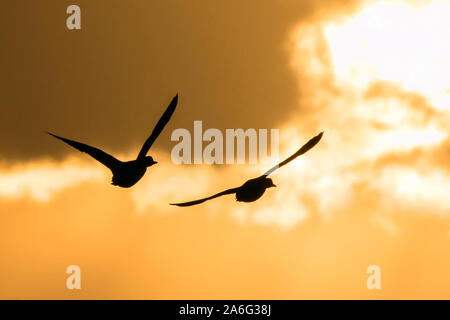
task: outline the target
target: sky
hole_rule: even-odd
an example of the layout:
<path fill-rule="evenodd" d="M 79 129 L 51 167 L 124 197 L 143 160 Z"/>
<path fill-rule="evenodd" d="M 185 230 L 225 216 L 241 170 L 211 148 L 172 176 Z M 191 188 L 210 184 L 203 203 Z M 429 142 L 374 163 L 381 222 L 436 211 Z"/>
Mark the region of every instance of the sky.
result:
<path fill-rule="evenodd" d="M 0 16 L 5 27 L 1 29 L 0 123 L 0 299 L 440 299 L 450 299 L 450 196 L 450 139 L 450 86 L 449 1 L 359 1 L 279 0 L 254 2 L 248 1 L 93 1 L 76 0 L 81 9 L 81 30 L 66 29 L 66 8 L 73 2 L 52 0 L 32 1 L 19 0 L 6 2 Z M 175 164 L 171 158 L 171 133 L 181 127 L 191 131 L 195 120 L 201 120 L 204 128 L 279 129 L 279 157 L 287 157 L 320 131 L 326 131 L 317 147 L 271 175 L 278 188 L 271 188 L 255 203 L 237 203 L 231 195 L 188 208 L 172 207 L 168 203 L 201 198 L 238 185 L 270 168 L 266 163 L 241 165 Z M 124 160 L 134 159 L 168 102 L 179 92 L 178 109 L 150 151 L 157 162 L 132 189 L 112 187 L 110 172 L 89 157 L 44 134 L 46 130 L 100 147 Z M 81 290 L 66 289 L 66 267 L 77 264 L 81 270 Z M 368 290 L 366 269 L 373 264 L 381 269 L 381 290 Z"/>

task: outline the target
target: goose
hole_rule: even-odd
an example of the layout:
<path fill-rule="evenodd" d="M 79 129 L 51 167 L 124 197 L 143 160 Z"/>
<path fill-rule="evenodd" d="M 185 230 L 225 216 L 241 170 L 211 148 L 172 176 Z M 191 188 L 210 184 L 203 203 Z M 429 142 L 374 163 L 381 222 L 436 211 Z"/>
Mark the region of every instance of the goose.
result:
<path fill-rule="evenodd" d="M 133 186 L 143 177 L 146 172 L 147 168 L 157 163 L 151 156 L 146 156 L 151 147 L 170 119 L 176 108 L 178 100 L 178 93 L 172 100 L 153 130 L 151 134 L 142 147 L 136 159 L 131 161 L 122 162 L 111 155 L 99 149 L 80 142 L 61 137 L 52 133 L 46 132 L 50 135 L 66 143 L 76 149 L 89 155 L 111 170 L 113 175 L 112 180 L 112 185 L 125 188 L 129 188 Z"/>
<path fill-rule="evenodd" d="M 236 201 L 243 202 L 253 202 L 259 199 L 265 192 L 267 188 L 276 187 L 271 178 L 268 178 L 269 175 L 279 168 L 285 165 L 299 156 L 305 153 L 316 145 L 322 137 L 323 131 L 316 136 L 311 139 L 296 152 L 286 159 L 273 167 L 262 175 L 256 178 L 247 181 L 239 187 L 226 190 L 209 197 L 193 201 L 180 203 L 171 203 L 171 205 L 182 207 L 197 205 L 209 200 L 225 195 L 235 194 Z"/>

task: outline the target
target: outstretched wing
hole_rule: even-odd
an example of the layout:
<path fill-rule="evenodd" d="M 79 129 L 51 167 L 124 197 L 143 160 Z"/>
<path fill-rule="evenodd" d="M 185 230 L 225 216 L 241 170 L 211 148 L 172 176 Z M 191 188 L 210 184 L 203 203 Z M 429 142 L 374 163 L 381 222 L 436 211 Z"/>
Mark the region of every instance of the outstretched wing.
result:
<path fill-rule="evenodd" d="M 172 100 L 171 102 L 154 128 L 151 134 L 144 144 L 139 154 L 137 159 L 141 159 L 145 157 L 147 154 L 152 145 L 164 128 L 169 121 L 176 108 L 178 100 L 178 93 Z"/>
<path fill-rule="evenodd" d="M 56 135 L 49 132 L 46 132 L 50 135 L 66 143 L 80 151 L 88 154 L 95 159 L 107 167 L 112 171 L 122 162 L 112 156 L 101 150 L 82 143 L 67 139 Z"/>
<path fill-rule="evenodd" d="M 209 197 L 198 200 L 188 202 L 171 204 L 172 205 L 174 205 L 182 207 L 190 206 L 200 204 L 208 200 L 209 200 L 225 195 L 236 193 L 239 189 L 240 188 L 232 188 Z"/>
<path fill-rule="evenodd" d="M 321 133 L 311 139 L 296 152 L 288 158 L 281 162 L 277 165 L 273 167 L 264 174 L 263 176 L 267 176 L 269 175 L 277 169 L 285 165 L 299 156 L 305 153 L 315 146 L 320 140 L 323 134 L 323 132 L 321 132 Z"/>

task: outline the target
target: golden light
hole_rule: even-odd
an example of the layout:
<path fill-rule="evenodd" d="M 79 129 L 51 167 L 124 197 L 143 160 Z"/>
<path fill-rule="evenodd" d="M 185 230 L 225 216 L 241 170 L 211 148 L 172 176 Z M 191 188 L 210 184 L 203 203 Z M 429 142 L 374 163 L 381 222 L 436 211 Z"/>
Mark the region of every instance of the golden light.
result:
<path fill-rule="evenodd" d="M 324 33 L 331 51 L 334 70 L 340 81 L 348 82 L 360 88 L 366 88 L 372 81 L 379 80 L 390 81 L 399 83 L 407 90 L 417 92 L 425 96 L 436 109 L 450 110 L 450 45 L 450 19 L 450 1 L 436 1 L 420 6 L 405 2 L 382 1 L 371 4 L 353 17 L 341 23 L 332 22 L 325 26 Z"/>

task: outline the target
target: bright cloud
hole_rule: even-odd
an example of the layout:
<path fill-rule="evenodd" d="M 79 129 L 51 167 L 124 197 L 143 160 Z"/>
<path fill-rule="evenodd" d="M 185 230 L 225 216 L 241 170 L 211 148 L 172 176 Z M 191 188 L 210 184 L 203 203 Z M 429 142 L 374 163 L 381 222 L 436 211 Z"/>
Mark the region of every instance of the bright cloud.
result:
<path fill-rule="evenodd" d="M 325 130 L 325 139 L 320 146 L 305 157 L 310 169 L 302 173 L 299 163 L 292 164 L 290 174 L 295 170 L 296 192 L 303 193 L 306 188 L 315 200 L 315 206 L 323 216 L 329 216 L 343 205 L 350 207 L 358 195 L 357 185 L 369 185 L 373 193 L 382 197 L 378 208 L 370 208 L 377 211 L 405 209 L 426 214 L 430 212 L 443 213 L 448 212 L 450 203 L 444 193 L 450 183 L 450 178 L 443 168 L 435 167 L 430 171 L 414 165 L 397 166 L 385 164 L 378 168 L 372 166 L 378 159 L 393 153 L 407 154 L 417 147 L 431 152 L 448 137 L 449 132 L 442 119 L 449 117 L 445 110 L 450 109 L 449 99 L 450 73 L 442 71 L 450 68 L 450 46 L 448 42 L 450 28 L 446 28 L 450 11 L 450 2 L 436 1 L 420 6 L 405 3 L 380 1 L 369 3 L 358 13 L 346 19 L 337 21 L 326 21 L 317 26 L 300 25 L 294 34 L 295 53 L 293 57 L 293 66 L 300 72 L 302 92 L 306 92 L 314 113 L 309 118 L 316 122 L 318 128 Z M 292 123 L 285 126 L 290 130 L 281 130 L 281 150 L 286 148 L 293 136 L 301 136 L 305 130 L 295 129 L 295 124 L 305 120 L 304 115 L 299 115 Z M 392 234 L 398 234 L 397 228 L 389 217 L 374 215 L 373 222 Z"/>
<path fill-rule="evenodd" d="M 104 174 L 100 168 L 94 167 L 72 160 L 68 160 L 59 164 L 47 161 L 34 162 L 16 166 L 11 169 L 4 169 L 0 171 L 0 196 L 12 199 L 28 196 L 35 200 L 42 202 L 50 201 L 53 194 L 63 189 L 71 187 L 87 181 L 97 181 L 104 178 Z"/>
<path fill-rule="evenodd" d="M 340 23 L 328 23 L 323 30 L 332 54 L 333 67 L 338 80 L 342 82 L 349 82 L 353 86 L 364 88 L 372 81 L 377 80 L 391 81 L 401 83 L 406 90 L 415 91 L 427 97 L 435 108 L 450 110 L 450 73 L 445 71 L 450 69 L 450 30 L 449 25 L 450 1 L 435 1 L 425 5 L 419 6 L 406 2 L 379 1 L 368 6 L 354 16 Z"/>

